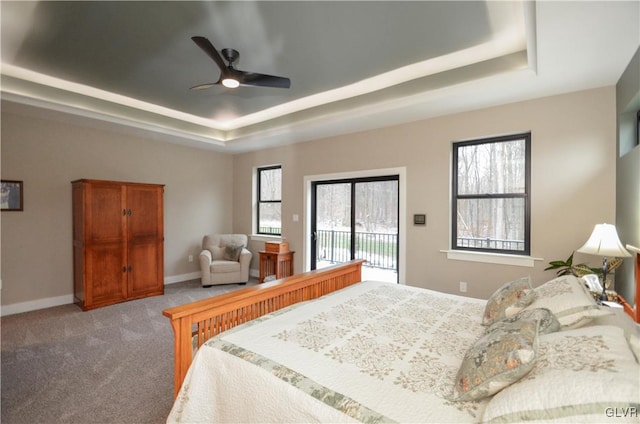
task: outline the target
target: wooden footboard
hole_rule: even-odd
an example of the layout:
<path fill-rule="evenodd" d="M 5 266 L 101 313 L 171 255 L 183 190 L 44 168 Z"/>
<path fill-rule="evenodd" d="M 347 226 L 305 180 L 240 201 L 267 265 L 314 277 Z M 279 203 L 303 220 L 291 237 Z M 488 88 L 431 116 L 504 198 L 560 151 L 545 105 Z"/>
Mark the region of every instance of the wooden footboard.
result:
<path fill-rule="evenodd" d="M 199 347 L 208 339 L 235 326 L 296 303 L 317 298 L 361 281 L 361 267 L 365 260 L 354 260 L 347 263 L 304 273 L 271 282 L 249 287 L 217 296 L 164 310 L 163 314 L 170 319 L 174 332 L 174 397 L 178 393 L 192 360 L 194 339 L 197 335 L 197 346 Z"/>

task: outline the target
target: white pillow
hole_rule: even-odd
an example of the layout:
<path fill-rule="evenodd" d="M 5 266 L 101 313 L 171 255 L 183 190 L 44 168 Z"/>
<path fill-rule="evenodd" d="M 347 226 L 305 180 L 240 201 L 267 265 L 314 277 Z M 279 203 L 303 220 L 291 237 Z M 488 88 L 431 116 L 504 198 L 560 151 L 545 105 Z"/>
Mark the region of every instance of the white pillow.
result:
<path fill-rule="evenodd" d="M 534 289 L 536 296 L 534 301 L 524 309 L 547 308 L 554 314 L 560 323 L 562 329 L 573 328 L 577 328 L 587 323 L 596 317 L 610 315 L 614 313 L 606 307 L 600 307 L 586 288 L 575 276 L 567 275 L 553 279 Z"/>
<path fill-rule="evenodd" d="M 539 336 L 538 358 L 529 374 L 498 393 L 490 400 L 484 412 L 482 423 L 535 421 L 542 422 L 578 422 L 582 423 L 627 422 L 637 423 L 640 406 L 640 366 L 629 348 L 622 329 L 614 326 L 592 326 L 578 329 L 547 334 Z"/>

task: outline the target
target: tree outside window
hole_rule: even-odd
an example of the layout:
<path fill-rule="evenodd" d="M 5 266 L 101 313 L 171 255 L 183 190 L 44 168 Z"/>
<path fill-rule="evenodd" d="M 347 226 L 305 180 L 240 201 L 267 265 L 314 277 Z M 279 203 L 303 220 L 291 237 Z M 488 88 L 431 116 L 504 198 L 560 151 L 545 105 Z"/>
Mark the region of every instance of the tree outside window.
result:
<path fill-rule="evenodd" d="M 258 187 L 257 234 L 281 235 L 281 166 L 274 166 L 258 168 Z"/>
<path fill-rule="evenodd" d="M 453 143 L 452 249 L 469 250 L 526 255 L 530 255 L 530 133 Z"/>

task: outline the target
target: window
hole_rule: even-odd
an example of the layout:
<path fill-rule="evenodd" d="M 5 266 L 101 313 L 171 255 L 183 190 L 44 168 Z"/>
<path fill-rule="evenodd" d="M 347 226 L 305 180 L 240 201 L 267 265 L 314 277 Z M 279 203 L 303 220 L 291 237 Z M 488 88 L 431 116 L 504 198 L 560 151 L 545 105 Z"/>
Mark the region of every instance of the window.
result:
<path fill-rule="evenodd" d="M 257 234 L 281 235 L 281 165 L 258 168 L 257 177 L 257 197 L 258 201 L 257 216 Z"/>
<path fill-rule="evenodd" d="M 531 133 L 453 143 L 452 216 L 452 249 L 524 255 L 530 255 L 530 147 Z"/>

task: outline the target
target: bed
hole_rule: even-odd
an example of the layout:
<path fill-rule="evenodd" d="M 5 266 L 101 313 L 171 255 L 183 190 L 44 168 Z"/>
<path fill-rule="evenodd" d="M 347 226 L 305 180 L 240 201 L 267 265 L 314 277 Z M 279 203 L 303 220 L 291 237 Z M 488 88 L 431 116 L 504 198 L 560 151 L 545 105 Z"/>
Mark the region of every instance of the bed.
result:
<path fill-rule="evenodd" d="M 507 283 L 487 301 L 394 284 L 360 280 L 361 260 L 295 276 L 163 311 L 171 320 L 175 335 L 175 403 L 166 422 L 510 422 L 528 420 L 567 422 L 637 422 L 640 405 L 640 329 L 622 309 L 598 307 L 582 283 L 572 276 L 558 278 L 534 288 L 528 277 Z"/>

